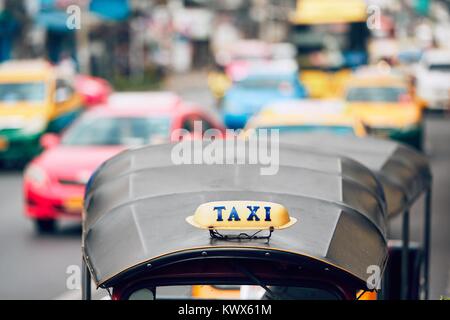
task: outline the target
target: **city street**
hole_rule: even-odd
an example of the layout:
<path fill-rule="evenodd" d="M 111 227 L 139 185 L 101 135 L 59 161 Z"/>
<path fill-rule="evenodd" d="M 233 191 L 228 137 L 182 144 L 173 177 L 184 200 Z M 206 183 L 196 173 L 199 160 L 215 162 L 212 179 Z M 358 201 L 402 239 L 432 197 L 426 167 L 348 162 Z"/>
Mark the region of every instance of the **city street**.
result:
<path fill-rule="evenodd" d="M 22 213 L 22 180 L 20 172 L 8 171 L 1 171 L 0 176 L 0 194 L 2 206 L 2 212 L 0 216 L 0 283 L 0 299 L 36 299 L 75 298 L 80 296 L 75 292 L 68 293 L 66 287 L 66 280 L 69 275 L 65 272 L 70 265 L 79 265 L 81 257 L 80 248 L 80 238 L 81 230 L 77 224 L 69 223 L 64 225 L 58 234 L 51 236 L 39 236 L 34 232 L 32 223 L 26 219 Z M 447 247 L 450 242 L 450 198 L 448 194 L 450 187 L 450 120 L 439 116 L 430 116 L 426 122 L 427 134 L 427 149 L 430 156 L 434 177 L 432 246 L 431 261 L 431 299 L 438 299 L 442 295 L 450 295 L 450 252 Z M 183 76 L 168 81 L 167 89 L 179 91 L 185 98 L 207 105 L 211 106 L 213 101 L 205 87 L 205 81 L 201 74 Z M 422 234 L 422 220 L 419 211 L 423 206 L 420 201 L 414 211 L 411 223 L 412 239 L 420 241 Z M 391 232 L 398 237 L 400 229 L 400 219 L 396 218 L 392 223 Z"/>
<path fill-rule="evenodd" d="M 0 218 L 0 270 L 1 276 L 0 299 L 50 299 L 59 298 L 64 299 L 81 298 L 79 292 L 69 292 L 66 287 L 66 281 L 69 275 L 65 272 L 70 265 L 80 265 L 81 253 L 80 244 L 81 228 L 79 224 L 71 222 L 63 223 L 59 233 L 54 235 L 38 235 L 34 230 L 32 222 L 25 218 L 22 212 L 23 208 L 22 199 L 22 173 L 18 171 L 2 171 L 0 173 L 0 200 L 2 211 Z M 215 110 L 213 106 L 214 101 L 207 88 L 205 73 L 199 72 L 169 78 L 165 86 L 166 90 L 179 92 L 184 98 Z"/>
<path fill-rule="evenodd" d="M 145 0 L 0 0 L 0 209 L 0 300 L 201 300 L 450 300 L 450 0 Z"/>

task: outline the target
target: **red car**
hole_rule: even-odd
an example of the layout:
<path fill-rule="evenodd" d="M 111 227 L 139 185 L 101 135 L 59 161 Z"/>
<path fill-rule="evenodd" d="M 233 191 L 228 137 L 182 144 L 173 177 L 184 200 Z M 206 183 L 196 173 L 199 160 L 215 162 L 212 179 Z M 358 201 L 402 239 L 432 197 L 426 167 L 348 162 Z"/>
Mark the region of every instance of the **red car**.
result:
<path fill-rule="evenodd" d="M 101 78 L 84 75 L 77 75 L 75 79 L 75 89 L 81 96 L 83 100 L 84 105 L 88 107 L 94 106 L 98 104 L 106 103 L 112 91 L 112 87 L 106 80 Z"/>
<path fill-rule="evenodd" d="M 72 219 L 79 220 L 81 216 L 83 197 L 85 184 L 95 169 L 103 162 L 128 147 L 168 141 L 173 130 L 183 128 L 189 129 L 192 125 L 192 121 L 203 121 L 205 128 L 216 128 L 224 132 L 224 127 L 205 111 L 196 106 L 185 103 L 178 96 L 168 93 L 127 93 L 112 95 L 106 105 L 96 107 L 86 112 L 67 129 L 60 137 L 53 134 L 47 134 L 42 137 L 41 143 L 45 150 L 42 154 L 33 160 L 26 169 L 24 175 L 25 214 L 34 221 L 38 232 L 55 232 L 57 219 Z"/>

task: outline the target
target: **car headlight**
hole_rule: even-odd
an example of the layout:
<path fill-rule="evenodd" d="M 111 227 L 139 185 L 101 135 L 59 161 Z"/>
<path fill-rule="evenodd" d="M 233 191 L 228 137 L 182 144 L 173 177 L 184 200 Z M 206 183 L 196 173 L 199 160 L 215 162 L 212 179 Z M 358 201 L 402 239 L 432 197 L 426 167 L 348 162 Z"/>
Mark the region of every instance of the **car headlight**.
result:
<path fill-rule="evenodd" d="M 44 169 L 36 165 L 31 164 L 33 165 L 28 166 L 24 173 L 24 179 L 30 182 L 35 186 L 37 187 L 41 187 L 45 186 L 48 182 L 49 181 L 48 176 Z"/>
<path fill-rule="evenodd" d="M 34 118 L 28 121 L 27 122 L 21 131 L 25 134 L 36 134 L 45 131 L 47 124 L 47 120 L 46 122 L 45 118 L 39 118 Z"/>

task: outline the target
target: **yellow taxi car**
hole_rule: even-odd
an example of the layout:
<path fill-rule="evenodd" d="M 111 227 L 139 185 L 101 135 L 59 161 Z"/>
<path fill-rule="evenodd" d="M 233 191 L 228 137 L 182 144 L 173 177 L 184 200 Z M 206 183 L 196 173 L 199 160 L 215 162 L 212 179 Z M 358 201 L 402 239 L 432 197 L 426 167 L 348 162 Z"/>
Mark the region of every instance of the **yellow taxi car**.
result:
<path fill-rule="evenodd" d="M 355 116 L 345 113 L 345 105 L 342 101 L 336 100 L 292 100 L 285 102 L 279 102 L 268 106 L 250 120 L 246 128 L 246 133 L 249 134 L 252 130 L 259 129 L 278 129 L 281 133 L 288 132 L 313 132 L 318 131 L 323 132 L 327 132 L 340 135 L 350 135 L 362 137 L 366 135 L 365 129 L 362 123 Z"/>
<path fill-rule="evenodd" d="M 7 62 L 0 65 L 0 160 L 5 163 L 16 164 L 25 162 L 37 154 L 40 150 L 39 140 L 42 134 L 48 131 L 58 132 L 64 128 L 74 119 L 81 109 L 82 101 L 71 85 L 70 80 L 63 77 L 59 77 L 56 68 L 44 61 L 36 60 L 24 61 Z"/>
<path fill-rule="evenodd" d="M 351 70 L 367 63 L 368 57 L 368 51 L 367 44 L 370 37 L 370 33 L 367 25 L 368 13 L 366 0 L 297 0 L 295 9 L 290 14 L 289 38 L 296 48 L 298 53 L 297 58 L 301 69 L 300 80 L 305 86 L 311 98 L 318 99 L 326 99 L 340 97 L 345 83 L 351 74 Z"/>
<path fill-rule="evenodd" d="M 412 88 L 405 78 L 395 74 L 391 71 L 387 70 L 383 72 L 368 72 L 356 73 L 348 83 L 345 94 L 346 106 L 346 112 L 361 119 L 366 129 L 368 134 L 379 137 L 388 138 L 406 143 L 420 150 L 422 149 L 422 145 L 424 133 L 423 122 L 423 109 L 419 101 L 415 99 Z"/>

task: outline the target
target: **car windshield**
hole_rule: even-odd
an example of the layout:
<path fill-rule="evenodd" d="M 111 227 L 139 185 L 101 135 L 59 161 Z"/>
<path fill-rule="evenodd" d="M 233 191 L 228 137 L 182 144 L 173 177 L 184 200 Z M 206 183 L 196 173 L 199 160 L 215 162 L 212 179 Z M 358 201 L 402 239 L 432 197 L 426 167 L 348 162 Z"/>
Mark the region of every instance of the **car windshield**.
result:
<path fill-rule="evenodd" d="M 260 286 L 250 285 L 188 285 L 186 286 L 162 286 L 154 288 L 141 288 L 129 293 L 127 299 L 130 300 L 170 300 L 176 299 L 191 300 L 197 299 L 224 300 L 232 299 L 237 300 L 270 300 L 274 299 L 293 300 L 339 300 L 341 297 L 335 292 L 325 289 L 312 287 L 276 286 L 268 286 L 268 291 Z"/>
<path fill-rule="evenodd" d="M 168 118 L 152 118 L 130 117 L 85 117 L 73 125 L 65 134 L 62 141 L 62 145 L 77 145 L 81 146 L 96 145 L 101 145 L 110 146 L 114 145 L 137 146 L 160 141 L 164 141 L 168 139 L 170 132 L 170 122 Z"/>
<path fill-rule="evenodd" d="M 301 125 L 299 126 L 295 125 L 292 126 L 279 126 L 260 128 L 258 129 L 270 129 L 268 130 L 276 129 L 280 131 L 280 133 L 293 132 L 307 133 L 312 132 L 325 132 L 342 135 L 355 135 L 354 129 L 350 126 L 333 126 L 329 125 L 325 126 L 319 125 Z"/>
<path fill-rule="evenodd" d="M 301 24 L 293 27 L 290 34 L 290 41 L 297 47 L 298 53 L 298 61 L 301 69 L 313 69 L 336 70 L 345 67 L 351 67 L 362 62 L 360 56 L 364 54 L 366 40 L 369 36 L 365 23 L 315 23 L 306 25 Z"/>
<path fill-rule="evenodd" d="M 429 70 L 432 71 L 449 72 L 450 72 L 450 64 L 433 64 L 429 66 Z"/>
<path fill-rule="evenodd" d="M 352 102 L 400 102 L 401 96 L 407 94 L 406 88 L 400 87 L 356 87 L 348 90 L 347 96 L 347 101 Z"/>
<path fill-rule="evenodd" d="M 286 78 L 268 78 L 270 77 L 265 78 L 261 77 L 262 78 L 249 78 L 239 81 L 237 84 L 238 87 L 246 89 L 265 90 L 269 89 L 270 90 L 281 90 L 285 88 L 289 89 L 292 88 L 292 83 Z"/>
<path fill-rule="evenodd" d="M 5 103 L 28 102 L 41 102 L 45 100 L 46 94 L 45 82 L 24 82 L 22 83 L 0 83 L 0 102 Z"/>

